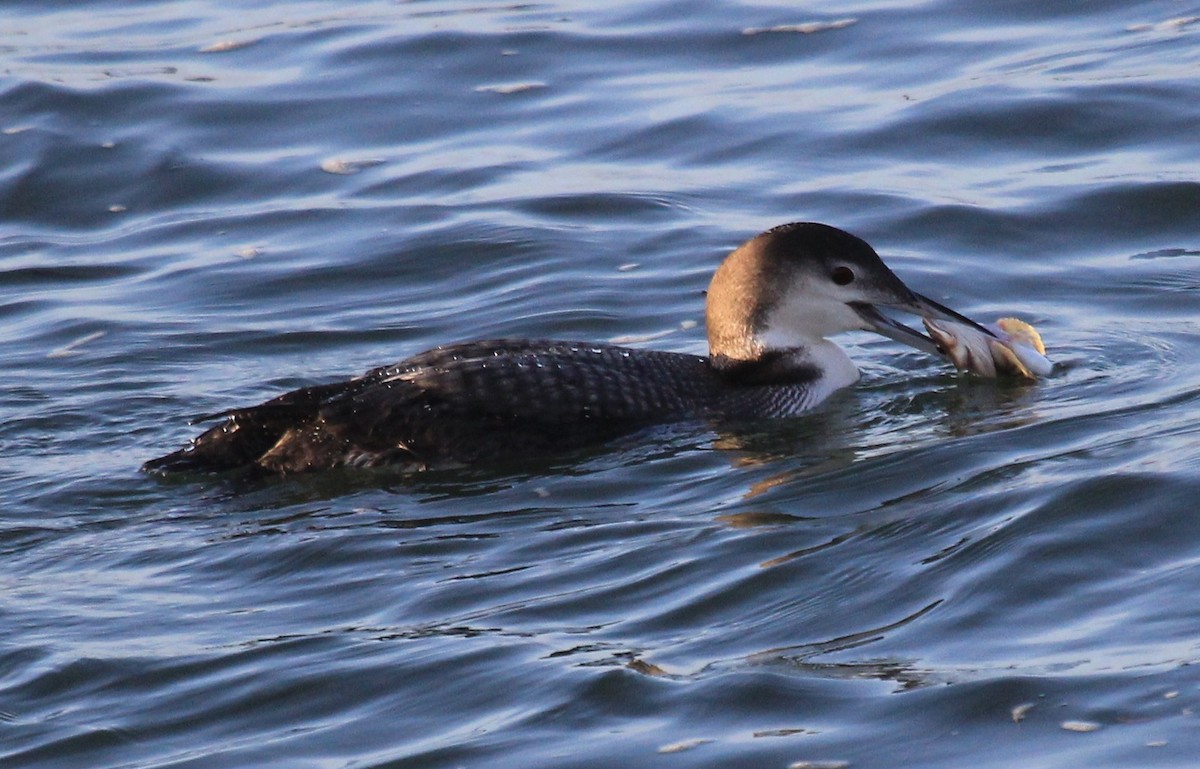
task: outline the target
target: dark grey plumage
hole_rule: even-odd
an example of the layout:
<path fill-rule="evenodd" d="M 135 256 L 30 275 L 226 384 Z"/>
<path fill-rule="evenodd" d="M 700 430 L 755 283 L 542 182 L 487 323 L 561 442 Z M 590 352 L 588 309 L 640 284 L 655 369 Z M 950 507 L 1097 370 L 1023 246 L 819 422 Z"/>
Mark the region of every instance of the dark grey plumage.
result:
<path fill-rule="evenodd" d="M 792 386 L 756 384 L 755 379 L 769 374 L 770 363 L 719 368 L 706 357 L 609 345 L 540 340 L 489 340 L 436 348 L 395 365 L 376 369 L 355 380 L 293 391 L 263 404 L 222 414 L 226 421 L 202 434 L 189 447 L 146 463 L 146 470 L 226 469 L 254 465 L 270 471 L 288 473 L 340 466 L 410 465 L 417 468 L 484 462 L 519 453 L 558 452 L 611 438 L 649 424 L 707 417 L 765 417 L 804 409 L 805 384 L 817 374 L 811 370 L 792 370 Z"/>

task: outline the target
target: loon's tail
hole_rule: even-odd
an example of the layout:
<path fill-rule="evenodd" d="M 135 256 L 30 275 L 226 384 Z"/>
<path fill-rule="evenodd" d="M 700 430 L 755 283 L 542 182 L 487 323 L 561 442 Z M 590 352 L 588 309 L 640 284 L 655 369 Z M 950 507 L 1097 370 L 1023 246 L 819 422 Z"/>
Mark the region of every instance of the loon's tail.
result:
<path fill-rule="evenodd" d="M 353 383 L 340 382 L 295 390 L 259 405 L 198 417 L 192 422 L 200 422 L 223 418 L 222 422 L 204 432 L 183 448 L 144 463 L 141 469 L 146 472 L 162 473 L 185 472 L 215 472 L 242 468 L 257 469 L 263 456 L 272 449 L 289 430 L 302 426 L 315 418 L 322 403 L 332 396 L 344 394 Z"/>
<path fill-rule="evenodd" d="M 190 471 L 216 471 L 250 467 L 257 463 L 259 457 L 273 446 L 283 433 L 263 428 L 263 424 L 231 413 L 220 425 L 207 429 L 188 445 L 145 463 L 141 469 L 147 473 L 186 473 Z"/>

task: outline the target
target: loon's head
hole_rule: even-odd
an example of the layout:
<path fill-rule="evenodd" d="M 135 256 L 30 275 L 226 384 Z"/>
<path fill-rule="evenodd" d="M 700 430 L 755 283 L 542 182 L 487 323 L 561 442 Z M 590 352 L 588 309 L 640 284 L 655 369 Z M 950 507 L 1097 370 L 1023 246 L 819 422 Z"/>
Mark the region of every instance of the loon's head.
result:
<path fill-rule="evenodd" d="M 757 360 L 767 353 L 820 346 L 829 335 L 852 330 L 870 330 L 930 353 L 940 352 L 930 337 L 884 316 L 876 307 L 884 307 L 936 319 L 949 319 L 972 326 L 992 337 L 991 332 L 959 314 L 910 290 L 883 262 L 871 246 L 858 237 L 828 225 L 804 222 L 781 225 L 753 238 L 731 253 L 717 269 L 708 291 L 706 316 L 710 355 L 733 361 Z"/>

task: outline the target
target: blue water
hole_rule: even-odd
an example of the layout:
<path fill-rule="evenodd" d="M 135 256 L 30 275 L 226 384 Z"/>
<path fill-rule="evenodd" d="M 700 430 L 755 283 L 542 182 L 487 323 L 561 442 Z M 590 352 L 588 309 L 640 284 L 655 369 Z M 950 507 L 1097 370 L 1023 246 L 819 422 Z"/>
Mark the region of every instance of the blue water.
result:
<path fill-rule="evenodd" d="M 0 754 L 2 767 L 1066 767 L 1195 766 L 1200 750 L 1200 344 L 1196 329 L 1200 270 L 1200 4 L 1185 2 L 852 4 L 367 2 L 7 2 L 0 27 Z M 194 436 L 188 417 L 350 375 L 448 341 L 491 336 L 545 336 L 704 352 L 702 289 L 724 253 L 762 229 L 791 220 L 825 221 L 867 238 L 909 285 L 983 321 L 1014 313 L 1038 325 L 1059 368 L 1034 386 L 962 378 L 936 359 L 865 334 L 841 339 L 865 377 L 812 416 L 734 436 L 696 428 L 666 431 L 513 472 L 334 473 L 254 483 L 218 477 L 151 478 L 137 466 Z"/>

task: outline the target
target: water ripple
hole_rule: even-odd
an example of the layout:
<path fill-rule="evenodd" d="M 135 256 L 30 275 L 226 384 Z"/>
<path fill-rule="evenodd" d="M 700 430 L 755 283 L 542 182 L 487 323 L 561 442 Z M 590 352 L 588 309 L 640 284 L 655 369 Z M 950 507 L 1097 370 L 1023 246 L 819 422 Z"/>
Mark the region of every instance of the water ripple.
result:
<path fill-rule="evenodd" d="M 1198 288 L 1195 9 L 1147 4 L 863 4 L 837 12 L 640 0 L 589 8 L 575 3 L 362 2 L 351 7 L 287 0 L 238 9 L 166 0 L 131 6 L 14 2 L 0 40 L 6 59 L 0 141 L 0 324 L 7 333 L 0 404 L 1 552 L 0 762 L 7 766 L 589 766 L 670 761 L 689 766 L 1193 765 L 1197 749 L 1196 543 L 1198 358 L 1192 297 Z M 866 237 L 913 288 L 983 320 L 1018 314 L 1041 328 L 1057 369 L 1037 384 L 981 382 L 883 340 L 845 337 L 864 379 L 809 418 L 777 424 L 675 426 L 548 462 L 423 475 L 351 472 L 253 482 L 223 477 L 152 479 L 135 472 L 142 460 L 191 436 L 188 417 L 358 372 L 450 340 L 486 336 L 570 337 L 703 352 L 703 292 L 720 257 L 759 229 L 797 219 L 827 220 Z"/>

